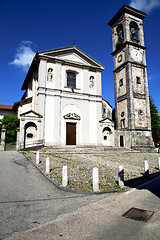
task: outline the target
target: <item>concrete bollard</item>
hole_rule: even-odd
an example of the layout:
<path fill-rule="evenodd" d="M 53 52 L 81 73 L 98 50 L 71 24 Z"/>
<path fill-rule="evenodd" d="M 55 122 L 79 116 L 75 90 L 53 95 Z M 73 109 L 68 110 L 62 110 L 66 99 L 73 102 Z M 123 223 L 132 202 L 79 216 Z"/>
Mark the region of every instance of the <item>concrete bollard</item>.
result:
<path fill-rule="evenodd" d="M 146 159 L 144 162 L 144 173 L 146 176 L 149 175 L 149 168 L 148 161 Z"/>
<path fill-rule="evenodd" d="M 158 157 L 158 168 L 160 171 L 160 157 Z"/>
<path fill-rule="evenodd" d="M 1 133 L 1 137 L 0 150 L 4 151 L 5 149 L 5 142 L 6 130 L 4 126 L 2 126 Z"/>
<path fill-rule="evenodd" d="M 63 166 L 62 169 L 62 185 L 63 187 L 67 187 L 68 183 L 68 175 L 67 166 Z"/>
<path fill-rule="evenodd" d="M 16 142 L 16 150 L 19 151 L 20 149 L 20 130 L 18 128 L 16 131 L 17 135 Z"/>
<path fill-rule="evenodd" d="M 93 191 L 98 192 L 99 190 L 99 169 L 96 167 L 93 168 L 92 177 L 93 187 Z"/>
<path fill-rule="evenodd" d="M 36 164 L 39 164 L 40 163 L 39 158 L 39 151 L 37 151 L 36 154 Z"/>
<path fill-rule="evenodd" d="M 49 173 L 50 171 L 50 160 L 48 156 L 46 159 L 46 173 Z"/>
<path fill-rule="evenodd" d="M 124 187 L 124 170 L 122 165 L 121 164 L 118 168 L 118 184 L 121 188 Z"/>

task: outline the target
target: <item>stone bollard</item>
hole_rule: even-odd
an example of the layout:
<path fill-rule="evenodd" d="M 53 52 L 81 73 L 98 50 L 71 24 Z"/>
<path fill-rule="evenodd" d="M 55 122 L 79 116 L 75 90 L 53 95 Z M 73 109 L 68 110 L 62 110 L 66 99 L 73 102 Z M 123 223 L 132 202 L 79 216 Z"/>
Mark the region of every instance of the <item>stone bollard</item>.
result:
<path fill-rule="evenodd" d="M 68 183 L 68 175 L 67 166 L 63 166 L 62 169 L 62 185 L 63 187 L 67 187 Z"/>
<path fill-rule="evenodd" d="M 148 161 L 146 159 L 144 162 L 144 173 L 146 176 L 149 175 L 149 168 Z"/>
<path fill-rule="evenodd" d="M 5 149 L 5 142 L 6 134 L 6 130 L 4 126 L 2 126 L 1 133 L 1 139 L 0 150 L 4 151 Z"/>
<path fill-rule="evenodd" d="M 19 151 L 20 149 L 20 138 L 19 140 L 20 136 L 20 130 L 18 128 L 16 131 L 17 135 L 16 142 L 16 150 Z"/>
<path fill-rule="evenodd" d="M 48 156 L 46 159 L 46 173 L 49 173 L 50 171 L 50 160 Z"/>
<path fill-rule="evenodd" d="M 118 184 L 122 189 L 124 186 L 124 170 L 122 165 L 121 164 L 118 168 Z"/>
<path fill-rule="evenodd" d="M 93 191 L 98 192 L 99 190 L 99 169 L 96 167 L 93 168 L 92 177 L 93 187 Z"/>
<path fill-rule="evenodd" d="M 39 161 L 39 151 L 37 151 L 36 154 L 36 164 L 37 164 L 41 163 Z"/>
<path fill-rule="evenodd" d="M 158 157 L 158 168 L 160 171 L 160 157 Z"/>
<path fill-rule="evenodd" d="M 4 126 L 2 126 L 1 133 L 1 139 L 0 150 L 4 151 L 5 149 L 5 142 L 6 130 Z"/>

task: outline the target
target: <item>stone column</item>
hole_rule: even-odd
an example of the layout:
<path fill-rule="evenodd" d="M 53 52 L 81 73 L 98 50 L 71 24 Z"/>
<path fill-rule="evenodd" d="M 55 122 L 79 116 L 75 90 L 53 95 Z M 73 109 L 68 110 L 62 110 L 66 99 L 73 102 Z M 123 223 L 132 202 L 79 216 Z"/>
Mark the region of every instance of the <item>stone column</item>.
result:
<path fill-rule="evenodd" d="M 6 129 L 5 130 L 4 126 L 2 126 L 1 133 L 1 141 L 0 150 L 4 151 L 5 149 L 5 143 Z"/>

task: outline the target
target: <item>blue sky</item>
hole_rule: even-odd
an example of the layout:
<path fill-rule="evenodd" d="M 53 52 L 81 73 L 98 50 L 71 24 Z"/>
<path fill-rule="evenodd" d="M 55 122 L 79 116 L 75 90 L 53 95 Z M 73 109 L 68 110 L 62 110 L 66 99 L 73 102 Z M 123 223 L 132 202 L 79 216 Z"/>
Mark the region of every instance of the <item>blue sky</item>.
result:
<path fill-rule="evenodd" d="M 83 0 L 79 1 L 73 0 L 61 0 L 57 1 L 53 0 L 0 0 L 0 104 L 6 104 L 11 105 L 15 102 L 20 100 L 23 94 L 21 87 L 26 75 L 30 63 L 33 57 L 36 52 L 51 49 L 73 45 L 73 39 L 76 40 L 75 45 L 105 66 L 106 68 L 102 74 L 102 93 L 104 98 L 114 107 L 114 86 L 112 51 L 111 27 L 106 24 L 122 6 L 123 4 L 130 5 L 138 9 L 147 13 L 147 17 L 144 20 L 144 28 L 148 71 L 149 89 L 151 95 L 160 113 L 160 24 L 160 0 L 91 0 Z"/>

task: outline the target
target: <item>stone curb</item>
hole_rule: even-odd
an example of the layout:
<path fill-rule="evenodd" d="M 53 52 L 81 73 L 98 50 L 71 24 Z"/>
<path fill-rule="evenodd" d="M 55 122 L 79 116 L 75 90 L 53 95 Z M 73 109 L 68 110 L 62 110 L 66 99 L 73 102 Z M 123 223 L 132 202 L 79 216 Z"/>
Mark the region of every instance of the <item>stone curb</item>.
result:
<path fill-rule="evenodd" d="M 142 184 L 148 181 L 153 178 L 158 177 L 156 176 L 160 175 L 160 172 L 155 173 L 154 176 L 150 176 L 145 179 L 141 180 L 140 181 L 129 186 L 128 186 L 114 190 L 106 191 L 93 192 L 87 191 L 80 191 L 71 189 L 67 189 L 62 187 L 59 185 L 49 177 L 45 174 L 46 173 L 39 168 L 41 167 L 38 167 L 36 163 L 31 160 L 25 153 L 19 152 L 22 154 L 39 170 L 43 175 L 59 189 L 66 192 L 69 192 L 81 194 L 98 194 L 113 193 L 128 189 L 136 186 L 137 187 Z"/>

